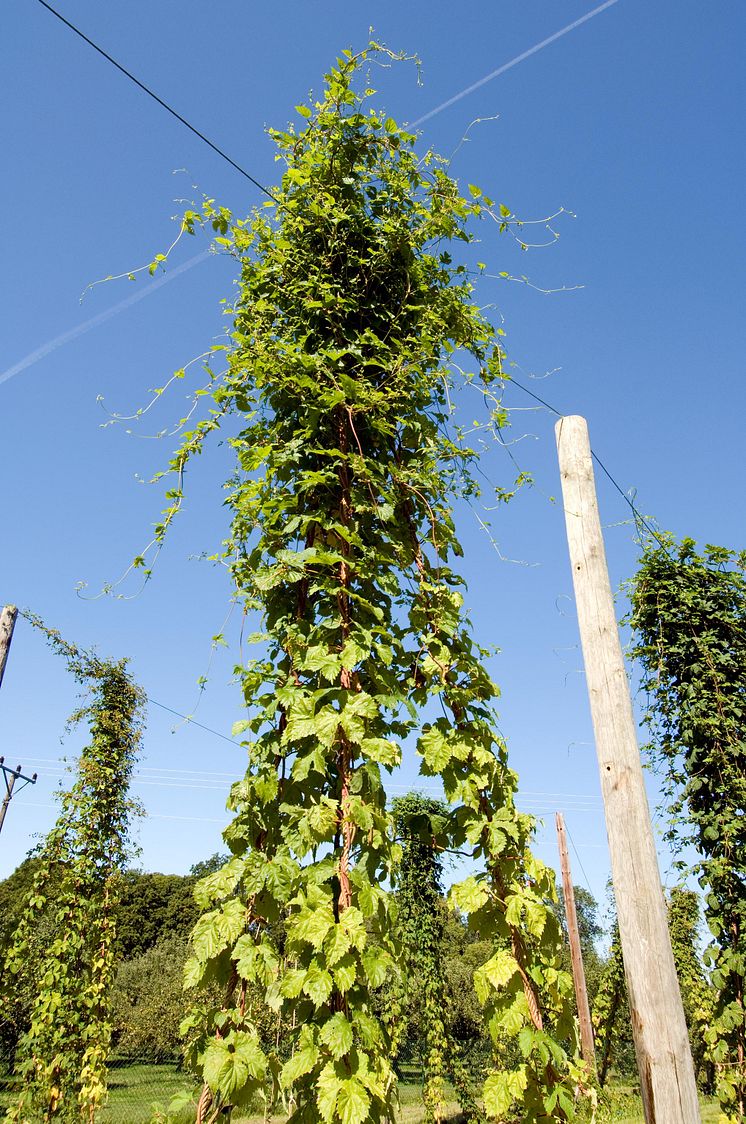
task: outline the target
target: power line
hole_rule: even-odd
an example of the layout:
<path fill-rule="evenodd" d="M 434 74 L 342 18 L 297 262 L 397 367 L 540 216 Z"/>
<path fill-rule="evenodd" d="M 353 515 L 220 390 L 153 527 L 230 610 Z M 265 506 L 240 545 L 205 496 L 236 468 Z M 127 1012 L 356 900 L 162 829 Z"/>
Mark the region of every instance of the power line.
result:
<path fill-rule="evenodd" d="M 582 873 L 584 875 L 588 889 L 591 890 L 592 883 L 584 869 L 581 858 L 569 829 L 567 829 L 567 833 L 576 856 Z"/>
<path fill-rule="evenodd" d="M 592 448 L 591 453 L 593 459 L 598 465 L 622 498 L 630 507 L 638 527 L 642 525 L 656 540 L 666 553 L 670 554 L 669 548 L 658 532 L 639 510 Z M 558 409 L 510 375 L 505 377 L 505 381 L 515 386 L 538 402 L 560 419 L 566 416 Z"/>
<path fill-rule="evenodd" d="M 194 134 L 272 200 L 277 201 L 272 192 L 233 159 L 75 25 L 45 0 L 37 0 L 40 4 Z M 414 122 L 413 126 L 423 123 L 467 95 L 615 4 L 619 0 L 608 0 L 469 86 Z M 49 343 L 0 375 L 0 382 L 8 379 L 55 347 L 95 325 L 127 305 L 149 294 L 149 289 L 107 311 Z M 638 511 L 598 457 L 593 453 L 594 458 L 625 501 L 629 504 L 637 521 L 645 526 L 663 547 L 667 549 L 658 534 Z M 510 379 L 522 390 L 559 417 L 564 416 L 546 401 L 515 380 Z M 186 263 L 160 282 L 162 284 L 201 259 L 202 254 Z M 154 705 L 161 705 L 151 699 Z"/>
<path fill-rule="evenodd" d="M 45 0 L 39 0 L 40 4 L 163 108 L 220 156 L 231 166 L 271 199 L 275 201 L 275 195 L 260 182 L 144 83 Z M 412 127 L 422 124 L 468 95 L 580 26 L 618 2 L 618 0 L 607 0 L 602 4 L 528 49 L 462 90 L 412 123 Z"/>
<path fill-rule="evenodd" d="M 188 822 L 209 823 L 223 824 L 226 820 L 222 819 L 203 817 L 190 817 L 150 812 L 146 810 L 143 819 L 157 819 L 176 820 Z M 24 806 L 48 810 L 55 810 L 57 805 L 30 801 L 26 801 Z"/>
<path fill-rule="evenodd" d="M 151 766 L 141 765 L 133 775 L 146 783 L 162 782 L 176 786 L 188 780 L 211 781 L 216 784 L 222 779 L 231 782 L 236 779 L 234 773 L 184 769 L 174 769 L 163 766 Z M 602 798 L 593 794 L 540 790 L 529 790 L 518 788 L 516 798 L 523 802 L 546 804 L 559 801 L 567 809 L 592 811 L 600 802 Z M 393 782 L 385 786 L 389 792 L 407 792 L 414 787 L 419 791 L 442 794 L 442 786 L 421 785 L 416 782 L 422 778 L 416 778 L 411 783 Z M 38 756 L 26 757 L 37 769 L 48 776 L 54 771 L 50 766 L 66 765 L 69 759 L 63 757 L 49 758 Z M 241 745 L 208 726 L 201 725 L 202 729 L 237 746 Z M 163 708 L 189 722 L 189 718 L 170 708 Z"/>
<path fill-rule="evenodd" d="M 237 171 L 271 199 L 275 200 L 273 194 L 260 182 L 166 102 L 97 44 L 45 0 L 38 0 L 39 3 L 122 73 L 175 118 L 225 160 Z"/>
<path fill-rule="evenodd" d="M 233 739 L 215 730 L 200 723 L 190 716 L 182 714 L 149 696 L 147 696 L 149 702 L 154 705 L 191 724 L 235 746 L 241 745 Z M 44 0 L 39 1 L 44 3 Z"/>
<path fill-rule="evenodd" d="M 166 102 L 45 0 L 38 0 L 39 3 L 180 122 L 266 195 L 276 203 L 275 196 L 262 184 Z M 478 81 L 414 122 L 413 126 L 420 124 L 538 51 L 618 2 L 618 0 L 607 0 L 603 4 L 592 10 Z M 594 451 L 591 455 L 633 512 L 636 522 L 644 526 L 668 553 L 668 548 L 658 533 L 638 510 Z M 557 409 L 511 377 L 511 382 L 559 417 L 563 416 Z M 16 372 L 16 368 L 12 368 L 2 377 L 7 378 Z"/>
<path fill-rule="evenodd" d="M 175 779 L 190 777 L 203 777 L 235 779 L 235 773 L 212 772 L 208 773 L 204 770 L 174 769 L 156 766 L 139 766 L 138 775 L 149 773 L 174 775 Z M 68 759 L 63 757 L 54 758 L 32 757 L 28 759 L 33 763 L 41 765 L 42 769 L 49 771 L 49 766 L 66 764 Z"/>
<path fill-rule="evenodd" d="M 273 193 L 235 161 L 166 102 L 45 0 L 38 0 L 39 3 L 135 84 L 272 200 L 276 201 Z M 602 4 L 543 40 L 463 90 L 413 123 L 413 127 L 427 120 L 467 95 L 615 4 L 619 0 L 606 0 Z M 666 548 L 658 534 L 637 509 L 594 451 L 593 456 L 599 466 L 634 513 L 636 519 Z M 559 417 L 564 416 L 555 407 L 511 377 L 511 382 Z M 17 371 L 18 367 L 5 372 L 1 379 L 8 378 Z M 76 334 L 92 325 L 92 321 L 74 330 Z M 66 341 L 66 336 L 53 341 L 53 345 Z M 110 316 L 113 310 L 109 310 L 101 316 Z M 162 705 L 150 699 L 156 705 Z"/>
<path fill-rule="evenodd" d="M 171 770 L 166 768 L 142 766 L 132 774 L 133 783 L 171 788 L 208 788 L 218 791 L 225 791 L 236 778 L 234 773 L 216 773 L 193 770 Z M 537 814 L 545 811 L 552 802 L 560 801 L 565 809 L 575 812 L 595 813 L 596 805 L 600 798 L 585 794 L 523 790 L 519 789 L 515 797 L 523 804 L 529 803 L 540 804 Z M 32 757 L 29 759 L 44 777 L 51 777 L 57 771 L 51 766 L 67 764 L 67 759 Z M 432 786 L 418 786 L 415 781 L 411 784 L 391 784 L 386 786 L 387 792 L 394 793 L 411 791 L 413 787 L 420 791 L 442 795 L 442 790 Z"/>
<path fill-rule="evenodd" d="M 643 517 L 629 497 L 622 489 L 596 453 L 591 449 L 591 455 L 616 490 L 629 505 L 632 511 L 639 529 L 639 524 L 641 524 L 654 536 L 659 543 L 666 551 L 666 553 L 670 553 L 668 547 L 659 535 L 646 519 Z"/>
<path fill-rule="evenodd" d="M 521 383 L 511 375 L 505 377 L 505 381 L 516 386 L 525 393 L 538 402 L 556 416 L 561 419 L 565 416 L 562 412 Z"/>

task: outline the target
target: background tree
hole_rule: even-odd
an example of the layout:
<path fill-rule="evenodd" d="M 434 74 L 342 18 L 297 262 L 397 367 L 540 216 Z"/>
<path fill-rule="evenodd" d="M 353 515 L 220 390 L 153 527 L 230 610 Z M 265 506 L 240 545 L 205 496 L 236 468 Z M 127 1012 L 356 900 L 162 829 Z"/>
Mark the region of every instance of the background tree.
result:
<path fill-rule="evenodd" d="M 117 910 L 117 956 L 127 961 L 148 952 L 165 935 L 184 938 L 191 932 L 200 912 L 194 897 L 194 890 L 198 880 L 194 875 L 185 876 L 127 870 L 121 880 Z"/>
<path fill-rule="evenodd" d="M 441 951 L 441 960 L 449 998 L 448 1013 L 451 1020 L 449 1031 L 462 1056 L 473 1081 L 477 1082 L 490 1060 L 491 1042 L 489 1031 L 485 1026 L 482 1009 L 475 988 L 475 974 L 492 956 L 496 950 L 494 940 L 480 938 L 480 933 L 468 927 L 468 919 L 449 907 L 445 913 Z"/>
<path fill-rule="evenodd" d="M 113 990 L 112 1007 L 113 1040 L 117 1054 L 123 1057 L 159 1062 L 181 1057 L 182 1045 L 179 1029 L 183 1016 L 183 981 L 184 967 L 188 954 L 188 939 L 185 935 L 171 936 L 164 932 L 159 940 L 144 953 L 119 964 Z"/>
<path fill-rule="evenodd" d="M 117 1053 L 153 1061 L 179 1057 L 183 1046 L 177 1030 L 183 1014 L 183 974 L 187 953 L 187 939 L 200 913 L 193 895 L 197 879 L 222 867 L 225 855 L 214 855 L 194 865 L 186 876 L 128 869 L 122 874 L 113 911 L 116 939 L 114 950 L 117 971 L 113 986 L 113 1045 Z M 6 879 L 0 882 L 0 959 L 3 963 L 28 904 L 41 860 L 32 854 Z M 36 990 L 33 978 L 15 980 L 12 1006 L 7 1006 L 0 1021 L 0 1060 L 11 1068 L 18 1040 L 29 1026 Z M 55 937 L 53 917 L 48 912 L 35 918 L 33 941 L 39 951 L 47 947 Z M 50 903 L 55 899 L 55 874 L 50 871 L 47 894 Z M 162 1003 L 162 1018 L 153 1018 L 157 1003 Z"/>
<path fill-rule="evenodd" d="M 189 872 L 190 876 L 200 879 L 209 874 L 215 873 L 221 869 L 230 858 L 229 854 L 221 852 L 215 852 L 211 856 L 192 865 Z"/>
<path fill-rule="evenodd" d="M 599 978 L 592 1006 L 592 1019 L 595 1041 L 599 1083 L 602 1088 L 606 1085 L 612 1068 L 618 1074 L 636 1080 L 637 1070 L 629 1013 L 629 1004 L 618 924 L 615 917 L 612 925 L 610 950 Z"/>
<path fill-rule="evenodd" d="M 573 886 L 578 925 L 580 943 L 584 958 L 597 951 L 596 947 L 603 934 L 604 930 L 598 920 L 598 904 L 592 893 L 583 886 Z M 568 940 L 567 924 L 562 884 L 557 884 L 557 911 L 564 938 Z"/>
<path fill-rule="evenodd" d="M 20 919 L 24 907 L 32 889 L 39 864 L 39 858 L 29 854 L 18 867 L 6 878 L 0 881 L 0 948 L 5 950 Z"/>
<path fill-rule="evenodd" d="M 200 912 L 194 899 L 194 888 L 201 874 L 217 869 L 214 856 L 194 866 L 188 875 L 169 874 L 129 869 L 123 872 L 115 907 L 118 959 L 129 959 L 142 954 L 155 944 L 164 934 L 188 936 Z M 30 895 L 40 862 L 38 855 L 32 854 L 23 861 L 15 871 L 0 883 L 0 954 L 6 950 L 20 921 Z"/>
<path fill-rule="evenodd" d="M 660 771 L 670 811 L 669 839 L 682 854 L 686 844 L 693 844 L 699 855 L 695 868 L 705 895 L 705 917 L 714 940 L 710 953 L 718 1002 L 709 1035 L 718 1076 L 718 1092 L 725 1119 L 743 1120 L 746 1110 L 746 819 L 746 555 L 707 545 L 700 554 L 691 538 L 677 544 L 670 538 L 647 545 L 631 589 L 632 654 L 640 661 L 648 703 L 645 719 L 653 737 L 649 750 Z"/>

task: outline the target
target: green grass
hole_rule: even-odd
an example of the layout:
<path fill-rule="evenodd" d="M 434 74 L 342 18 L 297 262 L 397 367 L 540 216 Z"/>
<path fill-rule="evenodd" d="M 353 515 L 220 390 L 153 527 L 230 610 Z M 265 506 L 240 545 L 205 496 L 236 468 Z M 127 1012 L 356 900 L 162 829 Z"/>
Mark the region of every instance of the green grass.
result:
<path fill-rule="evenodd" d="M 173 1095 L 193 1086 L 187 1075 L 177 1071 L 173 1065 L 133 1064 L 111 1068 L 109 1082 L 109 1100 L 100 1117 L 101 1124 L 144 1124 L 152 1120 L 154 1102 L 166 1106 Z"/>
<path fill-rule="evenodd" d="M 641 1100 L 638 1091 L 620 1082 L 615 1082 L 605 1089 L 602 1099 L 602 1106 L 598 1116 L 600 1124 L 645 1124 Z M 702 1124 L 716 1124 L 719 1114 L 717 1102 L 711 1097 L 700 1097 L 700 1107 Z"/>

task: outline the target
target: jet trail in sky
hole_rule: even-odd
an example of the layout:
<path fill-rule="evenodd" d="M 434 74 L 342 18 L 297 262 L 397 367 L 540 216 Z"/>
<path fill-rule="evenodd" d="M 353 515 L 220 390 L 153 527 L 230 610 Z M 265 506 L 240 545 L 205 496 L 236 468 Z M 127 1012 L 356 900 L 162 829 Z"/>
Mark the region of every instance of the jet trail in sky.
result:
<path fill-rule="evenodd" d="M 54 351 L 110 319 L 125 309 L 148 297 L 156 290 L 211 256 L 211 250 L 205 250 L 165 273 L 156 280 L 119 302 L 115 305 L 56 337 L 33 351 L 24 358 L 0 374 L 0 385 L 33 365 Z"/>
<path fill-rule="evenodd" d="M 473 83 L 413 122 L 409 123 L 409 127 L 416 127 L 448 108 L 479 88 L 486 84 L 573 30 L 618 2 L 618 0 L 607 0 L 602 4 L 502 65 L 479 80 Z"/>

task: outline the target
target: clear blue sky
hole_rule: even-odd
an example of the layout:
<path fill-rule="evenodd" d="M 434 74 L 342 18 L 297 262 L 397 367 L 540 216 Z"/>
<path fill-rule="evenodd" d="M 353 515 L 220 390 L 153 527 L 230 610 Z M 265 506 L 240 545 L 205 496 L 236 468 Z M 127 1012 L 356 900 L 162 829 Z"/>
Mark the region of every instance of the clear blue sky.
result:
<path fill-rule="evenodd" d="M 147 279 L 98 286 L 78 303 L 86 284 L 145 263 L 172 240 L 178 199 L 208 194 L 241 213 L 260 200 L 259 192 L 32 0 L 18 0 L 7 13 L 0 51 L 5 277 L 0 362 L 3 504 L 0 600 L 30 607 L 77 642 L 131 658 L 133 672 L 154 700 L 189 713 L 228 605 L 225 572 L 198 559 L 221 539 L 226 451 L 215 446 L 188 474 L 189 500 L 146 591 L 134 599 L 80 598 L 75 584 L 87 581 L 87 598 L 117 576 L 145 543 L 162 504 L 159 489 L 138 483 L 166 462 L 172 439 L 146 440 L 180 414 L 182 387 L 129 436 L 125 427 L 103 427 L 109 409 L 132 414 L 174 370 L 207 348 L 222 327 L 219 300 L 230 292 L 235 270 L 227 259 L 208 258 L 107 319 L 103 313 L 148 287 Z M 498 117 L 474 127 L 454 158 L 453 173 L 530 219 L 567 207 L 556 246 L 522 255 L 487 228 L 479 256 L 492 272 L 526 273 L 539 288 L 584 287 L 548 295 L 515 283 L 485 282 L 483 297 L 504 319 L 510 355 L 524 380 L 554 372 L 532 387 L 563 411 L 587 416 L 595 449 L 642 510 L 676 533 L 743 548 L 744 264 L 742 221 L 744 70 L 741 58 L 746 12 L 740 0 L 703 6 L 690 0 L 622 0 L 422 124 L 422 142 L 450 155 L 474 118 Z M 219 4 L 60 0 L 60 10 L 262 181 L 271 185 L 277 172 L 265 125 L 283 126 L 341 48 L 363 46 L 370 25 L 386 44 L 420 54 L 423 85 L 409 66 L 374 73 L 381 101 L 392 115 L 411 122 L 594 8 L 577 0 L 476 0 L 467 7 L 438 2 Z M 582 865 L 575 877 L 601 896 L 609 866 L 564 535 L 551 415 L 512 389 L 514 453 L 537 482 L 495 520 L 499 556 L 469 511 L 459 512 L 473 623 L 479 640 L 502 648 L 491 669 L 503 689 L 501 719 L 527 807 L 547 816 L 537 840 L 543 858 L 555 862 L 553 811 L 562 807 Z M 151 705 L 137 790 L 150 816 L 137 828 L 144 868 L 179 872 L 219 848 L 226 784 L 243 770 L 243 753 L 215 735 L 183 724 Z M 64 718 L 74 705 L 71 682 L 39 638 L 19 622 L 0 698 L 0 753 L 41 773 L 38 785 L 14 799 L 0 842 L 0 876 L 9 872 L 52 821 L 59 758 L 80 744 L 75 736 L 60 744 Z M 230 682 L 235 652 L 218 652 L 196 718 L 226 736 L 241 713 L 239 692 Z M 599 491 L 613 582 L 631 576 L 637 556 L 627 507 L 602 478 Z M 483 455 L 486 474 L 508 484 L 512 469 L 504 453 L 489 447 Z M 40 348 L 99 317 L 100 321 L 24 366 Z M 206 247 L 192 240 L 173 255 L 175 267 Z M 417 764 L 409 762 L 397 784 L 414 779 Z"/>

